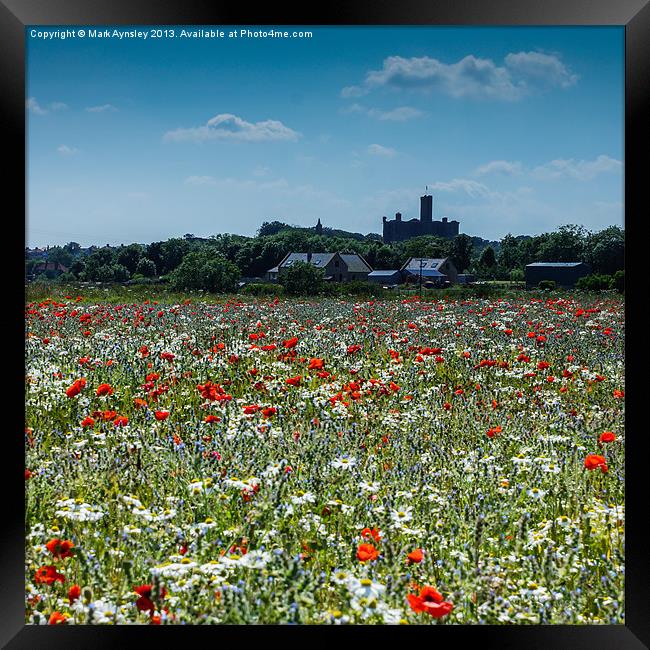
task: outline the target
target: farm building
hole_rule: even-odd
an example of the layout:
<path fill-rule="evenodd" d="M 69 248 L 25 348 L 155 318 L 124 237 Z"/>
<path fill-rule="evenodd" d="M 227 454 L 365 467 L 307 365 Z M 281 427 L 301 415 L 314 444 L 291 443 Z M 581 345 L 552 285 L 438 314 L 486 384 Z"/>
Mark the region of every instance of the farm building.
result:
<path fill-rule="evenodd" d="M 290 253 L 276 266 L 266 272 L 266 279 L 270 281 L 278 281 L 291 265 L 300 261 L 309 263 L 325 270 L 325 280 L 337 282 L 366 281 L 372 269 L 368 263 L 358 254 L 325 253 Z"/>
<path fill-rule="evenodd" d="M 423 282 L 430 281 L 436 283 L 447 281 L 453 284 L 457 283 L 458 279 L 458 273 L 452 261 L 448 258 L 421 258 L 411 257 L 403 266 L 401 270 L 406 277 L 407 281 L 419 281 L 420 274 Z"/>
<path fill-rule="evenodd" d="M 52 278 L 57 277 L 63 273 L 66 273 L 70 270 L 66 266 L 58 262 L 48 261 L 40 262 L 33 267 L 31 275 L 33 277 L 44 273 L 47 277 Z"/>
<path fill-rule="evenodd" d="M 572 288 L 579 278 L 589 275 L 591 271 L 589 265 L 583 262 L 537 262 L 526 265 L 525 270 L 525 274 L 526 288 L 533 288 L 538 286 L 541 281 L 547 280 L 554 281 L 558 287 L 567 288 Z"/>
<path fill-rule="evenodd" d="M 386 286 L 391 286 L 399 284 L 403 282 L 403 277 L 401 271 L 397 269 L 392 270 L 375 270 L 368 274 L 368 282 L 379 284 Z"/>

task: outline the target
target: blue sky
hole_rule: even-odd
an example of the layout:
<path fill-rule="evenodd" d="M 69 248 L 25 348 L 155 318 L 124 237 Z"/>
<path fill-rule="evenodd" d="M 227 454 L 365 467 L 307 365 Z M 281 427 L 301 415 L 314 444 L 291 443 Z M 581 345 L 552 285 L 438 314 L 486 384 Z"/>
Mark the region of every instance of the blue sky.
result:
<path fill-rule="evenodd" d="M 593 230 L 623 224 L 624 28 L 310 27 L 312 39 L 231 38 L 226 37 L 211 39 L 39 39 L 27 30 L 27 245 L 147 243 L 189 233 L 204 237 L 225 232 L 253 235 L 263 221 L 278 220 L 311 227 L 319 217 L 324 225 L 364 233 L 381 231 L 382 216 L 401 211 L 406 219 L 419 216 L 419 198 L 427 185 L 434 198 L 434 220 L 446 216 L 460 221 L 460 232 L 498 240 L 506 234 L 537 234 L 572 222 Z"/>

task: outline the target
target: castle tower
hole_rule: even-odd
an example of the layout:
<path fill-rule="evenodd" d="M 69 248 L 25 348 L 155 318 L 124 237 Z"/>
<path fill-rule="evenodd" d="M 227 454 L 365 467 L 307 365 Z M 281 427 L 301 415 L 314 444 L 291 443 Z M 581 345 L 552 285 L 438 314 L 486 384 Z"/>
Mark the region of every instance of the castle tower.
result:
<path fill-rule="evenodd" d="M 433 204 L 433 199 L 431 195 L 424 194 L 421 198 L 420 217 L 420 221 L 430 223 L 432 222 Z"/>

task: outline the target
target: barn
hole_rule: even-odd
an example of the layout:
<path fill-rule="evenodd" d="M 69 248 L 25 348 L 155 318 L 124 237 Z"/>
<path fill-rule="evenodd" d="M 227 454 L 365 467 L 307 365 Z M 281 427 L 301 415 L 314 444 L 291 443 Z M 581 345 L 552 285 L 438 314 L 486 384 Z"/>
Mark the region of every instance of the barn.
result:
<path fill-rule="evenodd" d="M 540 282 L 546 280 L 554 281 L 557 287 L 568 288 L 573 288 L 579 278 L 589 275 L 591 273 L 591 269 L 589 265 L 583 262 L 537 262 L 526 265 L 525 270 L 526 289 L 537 288 Z"/>
<path fill-rule="evenodd" d="M 382 285 L 383 286 L 394 286 L 403 282 L 402 274 L 399 269 L 392 269 L 390 270 L 376 270 L 369 273 L 367 278 L 369 282 Z"/>

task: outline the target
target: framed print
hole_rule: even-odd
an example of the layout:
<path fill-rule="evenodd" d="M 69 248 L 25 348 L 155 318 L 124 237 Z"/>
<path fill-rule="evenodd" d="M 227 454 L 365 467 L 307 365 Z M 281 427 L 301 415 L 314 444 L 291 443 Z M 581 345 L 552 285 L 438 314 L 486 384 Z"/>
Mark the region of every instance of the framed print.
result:
<path fill-rule="evenodd" d="M 10 426 L 6 528 L 2 587 L 3 641 L 7 648 L 149 642 L 149 634 L 243 635 L 275 633 L 297 643 L 324 629 L 362 641 L 369 629 L 446 642 L 468 634 L 499 647 L 643 648 L 649 645 L 648 565 L 643 539 L 646 444 L 642 416 L 644 326 L 639 215 L 644 214 L 642 144 L 647 139 L 649 10 L 646 2 L 460 2 L 453 6 L 412 2 L 389 8 L 356 1 L 336 9 L 244 11 L 195 3 L 2 1 L 2 103 L 14 182 L 6 185 L 24 216 L 24 282 L 11 306 L 24 313 L 24 329 L 8 318 L 18 376 L 24 370 L 24 409 L 10 407 L 23 441 Z"/>

